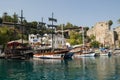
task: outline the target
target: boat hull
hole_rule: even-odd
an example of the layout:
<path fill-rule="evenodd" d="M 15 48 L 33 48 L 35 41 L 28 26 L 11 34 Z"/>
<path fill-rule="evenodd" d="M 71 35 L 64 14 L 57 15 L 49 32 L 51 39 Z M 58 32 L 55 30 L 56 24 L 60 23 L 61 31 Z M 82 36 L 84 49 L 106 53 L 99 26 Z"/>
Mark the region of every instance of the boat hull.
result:
<path fill-rule="evenodd" d="M 69 53 L 69 51 L 67 50 L 63 50 L 59 51 L 47 52 L 43 53 L 39 52 L 34 54 L 33 57 L 43 59 L 65 59 L 72 58 L 73 54 L 74 53 Z"/>
<path fill-rule="evenodd" d="M 107 53 L 101 53 L 100 56 L 111 56 L 113 54 L 109 52 Z"/>
<path fill-rule="evenodd" d="M 78 54 L 75 53 L 74 56 L 75 58 L 84 57 L 95 57 L 96 53 L 92 52 L 94 53 L 90 53 Z"/>
<path fill-rule="evenodd" d="M 39 55 L 35 55 L 32 57 L 36 58 L 45 59 L 62 59 L 64 55 L 62 54 L 54 54 L 50 55 L 52 54 L 44 55 L 46 54 L 42 55 L 43 54 Z"/>

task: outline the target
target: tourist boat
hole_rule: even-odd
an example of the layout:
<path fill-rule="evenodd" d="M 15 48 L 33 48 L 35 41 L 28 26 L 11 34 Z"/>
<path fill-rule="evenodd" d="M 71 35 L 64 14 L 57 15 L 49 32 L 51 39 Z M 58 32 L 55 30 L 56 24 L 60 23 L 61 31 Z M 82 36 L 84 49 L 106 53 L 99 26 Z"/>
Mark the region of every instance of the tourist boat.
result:
<path fill-rule="evenodd" d="M 88 53 L 76 54 L 73 55 L 76 57 L 95 57 L 96 53 L 94 52 L 90 52 Z"/>
<path fill-rule="evenodd" d="M 70 50 L 70 52 L 73 52 L 75 54 L 72 56 L 76 58 L 81 57 L 93 57 L 98 56 L 94 51 L 89 49 L 86 47 L 82 48 L 84 47 L 80 46 L 79 47 L 75 47 Z"/>
<path fill-rule="evenodd" d="M 74 53 L 74 58 L 83 57 L 94 57 L 100 55 L 94 52 L 93 51 L 93 50 L 88 47 L 84 45 L 84 29 L 82 27 L 82 30 L 83 34 L 82 32 L 83 44 L 82 45 L 78 45 L 74 47 L 69 51 Z"/>
<path fill-rule="evenodd" d="M 98 54 L 92 51 L 87 51 L 83 50 L 85 51 L 79 50 L 81 51 L 72 52 L 74 53 L 73 57 L 75 58 L 84 57 L 93 57 L 98 56 Z"/>
<path fill-rule="evenodd" d="M 65 59 L 72 58 L 73 54 L 74 53 L 69 53 L 69 50 L 65 49 L 55 49 L 53 52 L 52 49 L 38 49 L 40 50 L 36 50 L 33 56 L 34 58 L 47 59 Z"/>
<path fill-rule="evenodd" d="M 33 56 L 34 58 L 47 59 L 65 59 L 72 58 L 73 54 L 74 53 L 69 53 L 69 50 L 67 49 L 55 49 L 57 48 L 53 45 L 55 45 L 54 41 L 54 37 L 53 33 L 54 33 L 53 31 L 52 33 L 52 40 L 51 38 L 52 45 L 51 43 L 51 48 L 45 49 L 47 48 L 43 49 L 40 49 L 36 50 Z M 54 29 L 53 27 L 55 27 L 55 25 L 53 25 L 53 21 L 55 21 L 56 23 L 57 20 L 53 18 L 53 12 L 52 14 L 52 18 L 49 18 L 49 21 L 52 21 L 52 25 L 48 25 L 48 27 L 52 27 L 52 30 L 54 31 Z M 62 29 L 62 40 L 64 35 L 63 34 L 63 26 Z M 63 41 L 62 44 L 63 46 Z M 41 46 L 41 48 L 42 48 L 42 47 Z"/>
<path fill-rule="evenodd" d="M 30 47 L 24 46 L 23 47 L 24 44 L 14 41 L 11 41 L 7 43 L 7 47 L 5 48 L 4 55 L 5 53 L 4 58 L 9 59 L 23 59 L 21 60 L 25 59 L 23 60 L 28 59 L 29 59 L 33 57 L 33 51 Z"/>

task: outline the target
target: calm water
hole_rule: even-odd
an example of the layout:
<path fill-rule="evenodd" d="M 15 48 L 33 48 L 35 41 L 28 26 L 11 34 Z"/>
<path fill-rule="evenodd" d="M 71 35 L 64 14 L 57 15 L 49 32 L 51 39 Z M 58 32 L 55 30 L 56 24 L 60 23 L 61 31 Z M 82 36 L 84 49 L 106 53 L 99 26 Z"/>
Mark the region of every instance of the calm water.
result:
<path fill-rule="evenodd" d="M 91 58 L 83 58 L 71 60 L 62 61 L 60 60 L 32 60 L 28 61 L 14 60 L 8 60 L 0 59 L 0 80 L 120 80 L 120 56 L 115 56 L 109 57 L 105 56 L 107 57 Z"/>

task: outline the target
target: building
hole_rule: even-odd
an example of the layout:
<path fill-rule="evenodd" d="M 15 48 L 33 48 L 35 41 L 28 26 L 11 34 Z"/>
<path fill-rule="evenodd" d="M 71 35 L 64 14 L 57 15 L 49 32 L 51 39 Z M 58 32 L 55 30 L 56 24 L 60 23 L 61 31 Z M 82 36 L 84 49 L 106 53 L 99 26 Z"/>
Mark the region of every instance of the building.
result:
<path fill-rule="evenodd" d="M 33 35 L 35 34 L 30 34 L 29 37 L 29 44 L 33 47 L 44 48 L 48 48 L 52 47 L 52 42 L 54 44 L 53 47 L 56 48 L 63 48 L 64 45 L 65 47 L 66 42 L 64 36 L 63 36 L 60 34 L 53 34 L 53 42 L 52 39 L 52 34 L 44 34 L 43 36 L 37 35 L 39 34 Z"/>

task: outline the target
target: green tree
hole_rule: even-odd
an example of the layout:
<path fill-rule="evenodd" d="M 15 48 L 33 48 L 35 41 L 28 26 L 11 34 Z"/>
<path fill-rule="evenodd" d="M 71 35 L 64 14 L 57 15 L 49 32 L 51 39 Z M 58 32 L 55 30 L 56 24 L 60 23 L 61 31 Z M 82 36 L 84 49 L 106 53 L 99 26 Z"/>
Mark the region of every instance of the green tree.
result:
<path fill-rule="evenodd" d="M 108 21 L 109 26 L 111 26 L 113 23 L 113 21 L 111 20 Z"/>
<path fill-rule="evenodd" d="M 1 17 L 0 18 L 0 23 L 1 25 L 3 21 Z"/>
<path fill-rule="evenodd" d="M 9 14 L 5 12 L 2 17 L 4 23 L 5 22 L 13 22 L 13 18 L 9 15 L 7 15 Z"/>
<path fill-rule="evenodd" d="M 65 28 L 69 28 L 73 27 L 73 26 L 69 21 L 65 26 Z"/>
<path fill-rule="evenodd" d="M 90 41 L 95 41 L 96 37 L 92 34 L 91 36 L 90 34 Z"/>
<path fill-rule="evenodd" d="M 2 26 L 4 27 L 0 27 L 0 44 L 5 44 L 10 41 L 15 40 L 20 38 L 19 34 L 20 34 L 16 29 L 7 27 L 8 26 Z"/>
<path fill-rule="evenodd" d="M 67 41 L 72 45 L 82 44 L 83 43 L 82 40 L 82 34 L 77 33 L 79 32 L 71 31 L 70 34 L 70 39 Z"/>
<path fill-rule="evenodd" d="M 118 19 L 118 23 L 120 24 L 120 19 Z"/>
<path fill-rule="evenodd" d="M 0 45 L 5 44 L 8 40 L 9 42 L 9 36 L 7 35 L 8 31 L 7 27 L 3 27 L 5 28 L 0 28 Z"/>
<path fill-rule="evenodd" d="M 33 28 L 37 29 L 38 22 L 37 21 L 33 21 L 32 23 L 31 21 L 32 27 Z"/>
<path fill-rule="evenodd" d="M 100 43 L 97 41 L 92 41 L 90 44 L 90 46 L 95 48 L 99 48 Z"/>
<path fill-rule="evenodd" d="M 14 23 L 18 23 L 19 19 L 18 20 L 18 16 L 15 12 L 13 16 L 13 21 Z"/>

